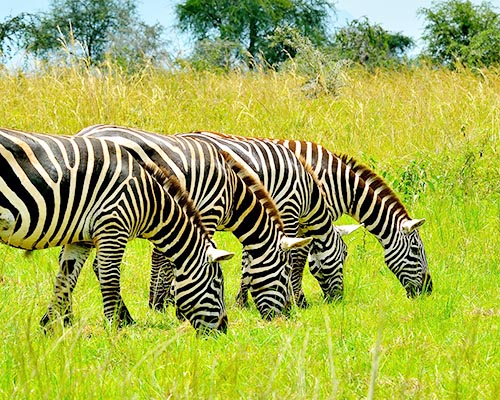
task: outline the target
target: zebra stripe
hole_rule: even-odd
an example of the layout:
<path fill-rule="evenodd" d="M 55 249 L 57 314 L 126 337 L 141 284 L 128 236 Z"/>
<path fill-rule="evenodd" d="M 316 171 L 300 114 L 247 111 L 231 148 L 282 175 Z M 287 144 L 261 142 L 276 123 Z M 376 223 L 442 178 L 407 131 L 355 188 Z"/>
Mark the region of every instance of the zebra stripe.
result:
<path fill-rule="evenodd" d="M 130 154 L 115 144 L 99 139 L 64 137 L 0 129 L 0 240 L 8 245 L 29 250 L 65 245 L 60 270 L 56 279 L 53 300 L 41 322 L 43 326 L 59 317 L 70 323 L 71 302 L 70 297 L 79 272 L 73 269 L 75 264 L 83 264 L 92 246 L 96 246 L 99 280 L 103 299 L 105 316 L 116 326 L 134 322 L 120 295 L 120 264 L 127 241 L 137 237 L 150 240 L 158 250 L 176 263 L 175 274 L 179 284 L 176 288 L 176 304 L 197 330 L 214 329 L 226 331 L 227 319 L 223 298 L 223 280 L 220 265 L 215 261 L 228 258 L 233 254 L 215 250 L 189 199 L 178 195 L 179 189 L 163 171 L 142 168 Z"/>
<path fill-rule="evenodd" d="M 166 136 L 129 128 L 106 125 L 95 125 L 78 132 L 78 136 L 95 137 L 110 140 L 126 149 L 142 164 L 153 163 L 166 169 L 177 177 L 190 196 L 200 213 L 202 221 L 211 236 L 218 230 L 227 230 L 233 232 L 250 256 L 249 269 L 249 279 L 252 295 L 261 314 L 265 318 L 277 315 L 287 308 L 289 301 L 288 285 L 289 275 L 287 261 L 290 248 L 307 244 L 308 240 L 292 240 L 284 236 L 283 224 L 273 201 L 261 183 L 253 178 L 228 154 L 222 154 L 214 147 L 208 143 L 185 137 Z M 150 289 L 150 305 L 156 308 L 162 308 L 170 289 L 170 284 L 173 280 L 163 256 L 154 250 L 152 257 L 152 275 Z"/>
<path fill-rule="evenodd" d="M 321 182 L 329 203 L 333 210 L 335 219 L 343 214 L 347 214 L 363 224 L 369 232 L 375 235 L 383 247 L 385 261 L 390 270 L 395 274 L 405 289 L 408 296 L 413 297 L 422 293 L 431 293 L 433 285 L 422 240 L 417 229 L 424 223 L 425 219 L 412 219 L 398 197 L 382 178 L 369 168 L 359 163 L 346 155 L 338 155 L 331 152 L 322 146 L 311 142 L 292 140 L 281 140 L 261 139 L 265 142 L 278 143 L 290 149 L 297 157 L 304 157 L 313 168 Z"/>
<path fill-rule="evenodd" d="M 285 147 L 269 142 L 211 132 L 195 132 L 176 136 L 194 138 L 207 142 L 228 153 L 238 162 L 254 174 L 255 178 L 262 182 L 276 203 L 285 227 L 285 231 L 288 236 L 304 236 L 314 238 L 310 246 L 310 270 L 317 280 L 327 300 L 341 298 L 343 291 L 342 268 L 347 253 L 345 244 L 333 225 L 333 219 L 319 182 L 311 168 L 303 160 L 298 158 Z M 305 298 L 294 277 L 292 284 L 296 303 L 301 306 L 306 306 Z M 242 302 L 246 302 L 246 283 L 243 279 L 239 296 Z M 297 254 L 292 266 L 295 271 L 297 264 L 303 263 Z"/>

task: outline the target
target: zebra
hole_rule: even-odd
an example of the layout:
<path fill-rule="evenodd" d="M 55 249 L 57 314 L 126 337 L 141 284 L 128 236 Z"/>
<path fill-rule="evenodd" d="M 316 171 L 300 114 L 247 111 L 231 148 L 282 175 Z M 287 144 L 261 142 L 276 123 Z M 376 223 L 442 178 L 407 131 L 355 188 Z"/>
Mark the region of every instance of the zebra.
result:
<path fill-rule="evenodd" d="M 311 167 L 302 159 L 295 156 L 291 151 L 280 145 L 212 132 L 193 132 L 174 135 L 178 137 L 190 137 L 212 144 L 222 151 L 229 153 L 234 159 L 254 174 L 255 178 L 262 182 L 274 200 L 282 218 L 287 236 L 305 236 L 313 238 L 309 250 L 309 259 L 310 271 L 318 282 L 327 301 L 341 299 L 343 292 L 343 282 L 342 271 L 347 252 L 347 247 L 341 236 L 358 228 L 360 225 L 352 225 L 340 230 L 333 225 L 333 219 L 320 183 Z M 237 299 L 241 305 L 247 305 L 248 274 L 244 271 Z M 296 282 L 293 273 L 292 286 L 296 304 L 303 307 L 304 296 Z M 304 264 L 297 255 L 293 263 L 292 271 L 296 269 L 296 264 Z"/>
<path fill-rule="evenodd" d="M 289 250 L 309 243 L 311 239 L 287 237 L 284 234 L 284 227 L 275 205 L 263 185 L 250 174 L 227 153 L 221 153 L 211 144 L 187 137 L 167 136 L 132 128 L 110 125 L 95 125 L 82 129 L 76 136 L 95 137 L 112 141 L 130 152 L 140 164 L 145 165 L 152 163 L 166 169 L 176 177 L 190 196 L 199 211 L 203 224 L 211 236 L 218 230 L 227 230 L 233 232 L 249 255 L 248 278 L 252 296 L 262 317 L 268 319 L 288 310 L 290 302 L 288 284 L 290 273 L 287 264 Z M 162 310 L 165 303 L 169 304 L 168 293 L 173 280 L 173 276 L 164 256 L 159 252 L 153 249 L 149 303 L 152 308 Z"/>
<path fill-rule="evenodd" d="M 433 289 L 433 285 L 422 240 L 417 229 L 424 224 L 425 219 L 412 219 L 402 202 L 386 182 L 371 169 L 345 154 L 335 154 L 319 144 L 306 141 L 278 139 L 246 139 L 266 143 L 279 144 L 289 149 L 299 158 L 304 158 L 318 176 L 323 186 L 326 197 L 336 219 L 343 214 L 349 215 L 361 224 L 377 238 L 384 250 L 385 263 L 396 276 L 406 291 L 407 297 L 415 297 L 423 293 L 430 294 Z M 294 270 L 295 279 L 301 279 L 301 270 Z"/>
<path fill-rule="evenodd" d="M 112 326 L 118 327 L 135 322 L 121 297 L 120 288 L 120 265 L 127 241 L 137 237 L 147 239 L 170 260 L 175 261 L 176 289 L 175 296 L 177 306 L 198 332 L 216 330 L 226 332 L 227 318 L 224 300 L 222 271 L 218 262 L 232 257 L 233 253 L 217 250 L 204 228 L 193 204 L 167 172 L 152 167 L 142 168 L 129 153 L 116 144 L 101 139 L 30 133 L 0 128 L 0 241 L 10 246 L 28 250 L 42 249 L 64 245 L 59 272 L 56 279 L 53 298 L 41 322 L 42 326 L 50 328 L 50 323 L 60 320 L 67 324 L 71 322 L 71 296 L 79 271 L 75 266 L 88 257 L 91 247 L 97 247 L 98 276 L 104 305 L 104 314 Z"/>

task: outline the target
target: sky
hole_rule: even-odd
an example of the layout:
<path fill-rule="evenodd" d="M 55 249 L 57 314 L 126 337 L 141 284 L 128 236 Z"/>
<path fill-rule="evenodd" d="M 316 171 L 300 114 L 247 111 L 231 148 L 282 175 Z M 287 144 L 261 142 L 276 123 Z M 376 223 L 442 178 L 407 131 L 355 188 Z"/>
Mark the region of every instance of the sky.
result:
<path fill-rule="evenodd" d="M 393 33 L 401 33 L 414 39 L 419 49 L 422 45 L 420 40 L 424 22 L 423 18 L 417 15 L 417 9 L 431 7 L 435 0 L 333 0 L 337 14 L 337 20 L 332 22 L 332 27 L 342 26 L 349 20 L 367 17 L 370 23 L 376 23 L 386 30 Z M 167 38 L 171 43 L 171 47 L 182 51 L 186 44 L 186 40 L 174 28 L 175 24 L 174 5 L 178 2 L 171 0 L 137 0 L 139 14 L 143 21 L 149 24 L 159 23 L 166 28 Z M 1 0 L 0 5 L 0 22 L 4 21 L 7 17 L 17 15 L 23 12 L 29 12 L 48 11 L 50 0 L 20 0 L 12 1 Z M 500 12 L 500 0 L 490 0 L 489 2 Z M 483 0 L 471 0 L 475 4 L 480 4 Z"/>

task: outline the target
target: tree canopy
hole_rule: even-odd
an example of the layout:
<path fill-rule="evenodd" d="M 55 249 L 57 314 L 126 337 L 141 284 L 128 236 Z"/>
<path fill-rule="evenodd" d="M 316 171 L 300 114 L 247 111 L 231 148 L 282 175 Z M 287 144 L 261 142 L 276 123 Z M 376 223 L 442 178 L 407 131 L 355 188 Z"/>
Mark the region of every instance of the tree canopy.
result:
<path fill-rule="evenodd" d="M 128 67 L 153 54 L 163 54 L 164 41 L 161 37 L 163 29 L 159 24 L 150 26 L 142 22 L 137 15 L 136 3 L 131 0 L 52 0 L 48 12 L 29 14 L 25 13 L 11 19 L 7 23 L 0 25 L 0 42 L 3 50 L 8 50 L 7 46 L 12 42 L 39 58 L 48 59 L 60 53 L 62 49 L 70 53 L 74 56 L 83 58 L 92 65 L 103 61 L 108 54 L 112 54 L 115 60 L 122 60 Z"/>
<path fill-rule="evenodd" d="M 273 64 L 283 60 L 288 56 L 272 41 L 272 37 L 277 28 L 292 27 L 316 45 L 321 45 L 327 41 L 327 23 L 328 11 L 334 9 L 327 0 L 208 0 L 187 0 L 177 5 L 176 10 L 180 29 L 191 33 L 197 41 L 219 41 L 225 43 L 231 42 L 240 44 L 245 51 L 250 66 L 257 62 L 262 61 Z M 237 58 L 244 59 L 245 53 L 234 53 Z"/>
<path fill-rule="evenodd" d="M 375 67 L 392 66 L 401 62 L 406 52 L 415 45 L 412 39 L 400 33 L 391 33 L 385 30 L 379 24 L 371 24 L 366 17 L 361 19 L 351 21 L 347 26 L 340 29 L 335 33 L 333 44 L 338 57 L 347 59 L 359 64 L 371 67 Z"/>
<path fill-rule="evenodd" d="M 355 20 L 335 29 L 330 23 L 335 10 L 332 0 L 182 0 L 175 5 L 177 28 L 191 35 L 194 40 L 190 55 L 177 64 L 203 69 L 214 68 L 225 71 L 241 66 L 252 69 L 257 66 L 280 68 L 286 61 L 301 57 L 301 62 L 313 67 L 314 74 L 325 75 L 322 63 L 336 66 L 337 61 L 344 60 L 367 67 L 391 67 L 426 58 L 437 65 L 453 67 L 459 64 L 469 67 L 500 66 L 500 16 L 489 1 L 476 5 L 469 0 L 444 0 L 434 2 L 431 7 L 419 9 L 418 13 L 424 20 L 424 51 L 417 57 L 409 59 L 408 54 L 415 44 L 413 39 L 400 33 L 387 32 L 381 25 L 370 23 L 367 18 Z M 131 72 L 147 64 L 171 65 L 163 26 L 159 24 L 148 25 L 139 18 L 135 0 L 51 0 L 48 12 L 26 13 L 9 17 L 0 24 L 0 55 L 4 61 L 17 49 L 21 49 L 39 59 L 58 62 L 67 57 L 85 60 L 87 65 L 98 65 L 109 58 Z M 304 54 L 314 54 L 315 58 L 306 62 Z"/>
<path fill-rule="evenodd" d="M 485 66 L 500 64 L 500 15 L 495 12 L 490 2 L 484 2 L 479 5 L 474 5 L 470 0 L 449 0 L 434 4 L 431 8 L 422 8 L 418 12 L 426 18 L 423 38 L 427 44 L 425 53 L 434 63 L 452 66 L 456 63 L 469 66 Z"/>

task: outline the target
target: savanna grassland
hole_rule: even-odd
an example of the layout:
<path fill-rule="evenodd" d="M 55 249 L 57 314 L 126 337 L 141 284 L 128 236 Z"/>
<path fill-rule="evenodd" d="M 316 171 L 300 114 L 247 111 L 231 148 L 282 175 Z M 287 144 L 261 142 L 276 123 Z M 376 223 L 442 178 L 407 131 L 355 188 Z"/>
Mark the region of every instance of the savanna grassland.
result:
<path fill-rule="evenodd" d="M 73 399 L 104 398 L 171 399 L 286 399 L 499 399 L 500 395 L 500 78 L 498 71 L 448 71 L 423 68 L 407 71 L 370 73 L 354 70 L 346 73 L 344 85 L 337 96 L 307 97 L 301 90 L 303 79 L 292 74 L 257 73 L 220 75 L 189 72 L 172 73 L 148 71 L 130 77 L 113 70 L 87 72 L 74 68 L 29 75 L 2 73 L 0 77 L 0 126 L 30 131 L 71 134 L 93 123 L 110 123 L 133 126 L 162 133 L 184 132 L 203 129 L 243 135 L 299 138 L 319 142 L 332 150 L 348 153 L 381 173 L 403 200 L 413 218 L 427 218 L 421 231 L 435 288 L 431 296 L 414 300 L 407 299 L 399 282 L 384 264 L 381 245 L 368 233 L 360 229 L 346 239 L 350 253 L 345 269 L 345 299 L 338 304 L 323 304 L 320 289 L 310 274 L 306 274 L 305 291 L 311 305 L 307 310 L 295 310 L 290 318 L 263 322 L 254 307 L 242 310 L 234 304 L 240 272 L 239 244 L 227 233 L 216 234 L 218 246 L 239 253 L 224 265 L 229 325 L 228 335 L 200 340 L 189 324 L 178 322 L 172 310 L 162 315 L 147 309 L 150 243 L 137 240 L 128 246 L 122 269 L 122 294 L 138 324 L 116 332 L 105 327 L 99 288 L 89 265 L 85 267 L 74 295 L 75 326 L 53 335 L 44 335 L 38 324 L 51 296 L 57 265 L 58 248 L 27 253 L 1 245 L 0 255 L 0 399 L 44 398 Z"/>

